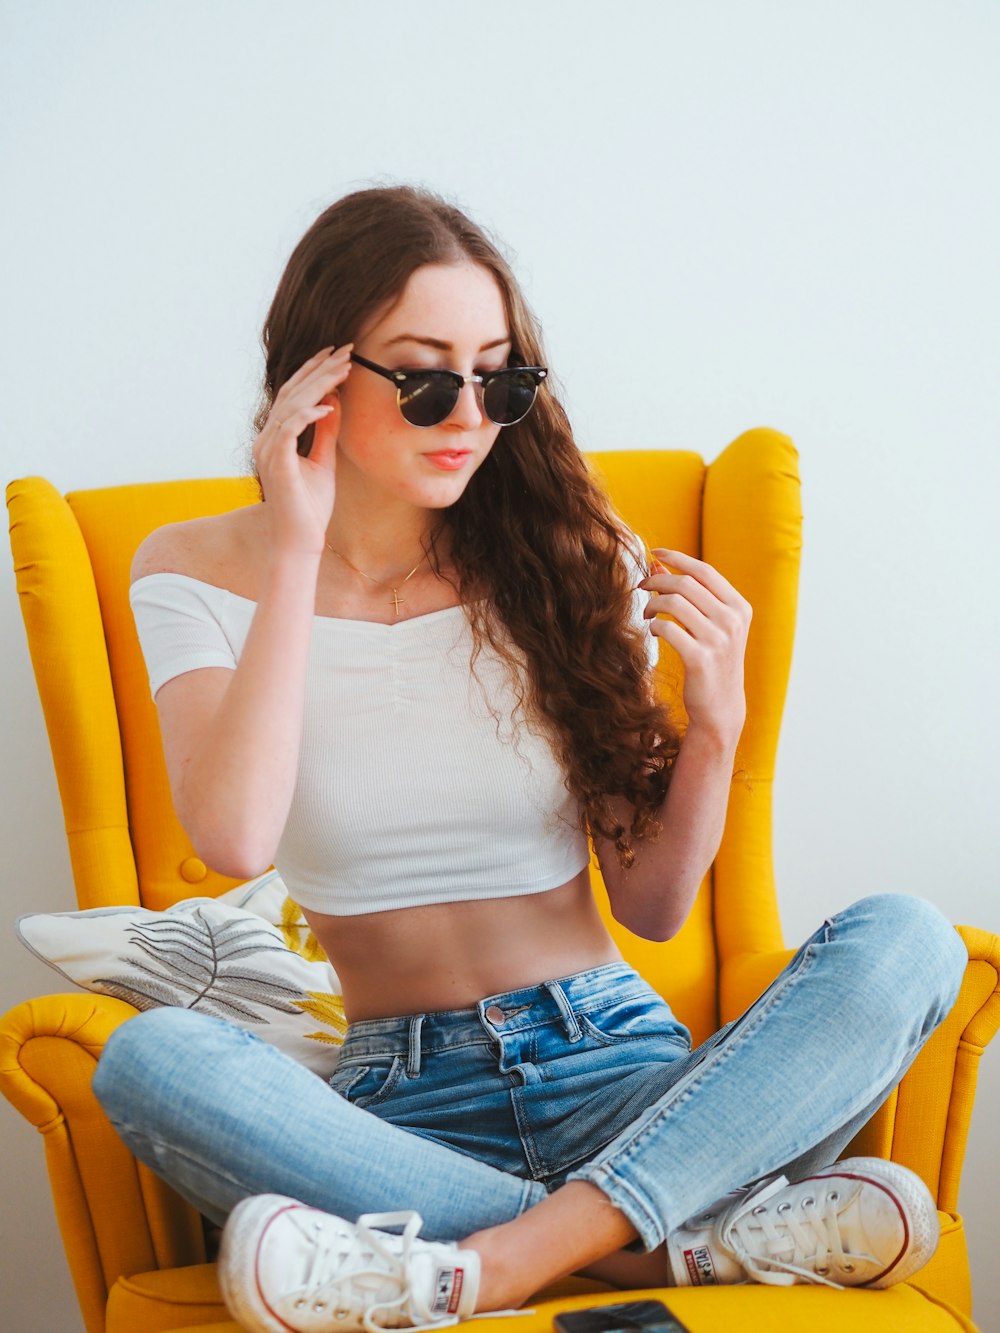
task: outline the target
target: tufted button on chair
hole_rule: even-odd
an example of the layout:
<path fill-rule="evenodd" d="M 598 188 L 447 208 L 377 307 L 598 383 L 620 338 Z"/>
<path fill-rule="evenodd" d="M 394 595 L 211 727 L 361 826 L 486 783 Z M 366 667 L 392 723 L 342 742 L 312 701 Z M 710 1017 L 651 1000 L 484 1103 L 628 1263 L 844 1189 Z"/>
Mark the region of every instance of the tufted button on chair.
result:
<path fill-rule="evenodd" d="M 79 908 L 138 903 L 157 911 L 190 896 L 216 895 L 234 886 L 197 859 L 172 809 L 154 707 L 126 599 L 131 556 L 147 532 L 165 523 L 229 509 L 258 500 L 249 480 L 170 482 L 77 492 L 64 497 L 38 477 L 8 487 L 11 539 L 24 621 L 55 762 Z M 796 453 L 785 436 L 757 429 L 740 437 L 708 466 L 694 453 L 651 451 L 597 454 L 591 459 L 626 521 L 652 544 L 685 549 L 714 563 L 755 607 L 747 660 L 748 714 L 722 847 L 685 928 L 667 944 L 645 942 L 610 924 L 626 957 L 663 993 L 699 1041 L 744 1009 L 766 987 L 787 959 L 779 925 L 771 856 L 771 787 L 794 631 L 801 523 Z M 77 992 L 26 1001 L 0 1021 L 0 1089 L 43 1136 L 59 1224 L 88 1333 L 197 1329 L 202 1333 L 237 1333 L 219 1297 L 207 1228 L 195 1211 L 133 1159 L 115 1135 L 90 1091 L 92 1071 L 109 1034 L 135 1011 L 118 999 Z M 663 1297 L 692 1333 L 770 1332 L 905 1333 L 970 1329 L 971 1292 L 965 1238 L 956 1199 L 980 1053 L 1000 1023 L 1000 940 L 983 930 L 960 928 L 970 960 L 960 999 L 898 1088 L 847 1151 L 893 1158 L 918 1172 L 937 1199 L 943 1235 L 936 1256 L 910 1283 L 879 1291 L 753 1285 L 647 1293 Z M 556 1310 L 625 1298 L 594 1283 L 573 1279 L 538 1296 L 535 1313 L 516 1322 L 520 1333 L 549 1330 Z M 663 666 L 663 688 L 676 696 L 681 683 Z M 595 891 L 606 913 L 606 900 L 595 868 Z M 493 1320 L 483 1320 L 478 1333 L 494 1333 Z M 512 1333 L 505 1319 L 494 1332 Z"/>

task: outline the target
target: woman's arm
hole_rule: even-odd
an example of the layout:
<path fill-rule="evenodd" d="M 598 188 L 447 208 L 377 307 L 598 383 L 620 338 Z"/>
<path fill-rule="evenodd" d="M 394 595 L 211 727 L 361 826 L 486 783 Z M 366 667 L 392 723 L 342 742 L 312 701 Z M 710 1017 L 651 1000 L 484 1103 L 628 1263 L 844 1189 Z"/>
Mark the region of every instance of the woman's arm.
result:
<path fill-rule="evenodd" d="M 189 671 L 166 682 L 155 696 L 175 810 L 198 855 L 216 871 L 238 878 L 252 878 L 270 865 L 287 816 L 296 777 L 302 723 L 306 670 L 314 608 L 318 557 L 272 563 L 236 670 L 212 667 Z"/>
<path fill-rule="evenodd" d="M 297 777 L 307 669 L 318 573 L 335 492 L 335 460 L 339 415 L 336 397 L 324 403 L 349 372 L 349 345 L 332 354 L 328 348 L 311 359 L 280 390 L 253 452 L 266 498 L 261 528 L 265 549 L 255 614 L 236 670 L 213 667 L 190 671 L 164 683 L 156 699 L 175 809 L 196 850 L 212 869 L 246 879 L 270 865 L 285 824 Z M 167 529 L 143 543 L 133 567 L 133 577 L 177 567 L 176 540 Z M 316 424 L 313 446 L 308 459 L 297 454 L 297 439 L 308 424 Z"/>
<path fill-rule="evenodd" d="M 658 838 L 637 844 L 633 868 L 622 870 L 612 845 L 601 839 L 597 851 L 614 915 L 624 926 L 647 939 L 662 940 L 673 937 L 687 918 L 699 887 L 721 843 L 737 744 L 745 719 L 743 663 L 752 610 L 747 602 L 712 566 L 677 551 L 654 550 L 658 568 L 640 585 L 651 593 L 646 618 L 668 613 L 673 619 L 651 619 L 651 632 L 675 649 L 684 666 L 684 702 L 689 720 L 660 817 L 662 827 Z M 632 808 L 623 800 L 615 805 L 622 823 L 630 825 Z"/>

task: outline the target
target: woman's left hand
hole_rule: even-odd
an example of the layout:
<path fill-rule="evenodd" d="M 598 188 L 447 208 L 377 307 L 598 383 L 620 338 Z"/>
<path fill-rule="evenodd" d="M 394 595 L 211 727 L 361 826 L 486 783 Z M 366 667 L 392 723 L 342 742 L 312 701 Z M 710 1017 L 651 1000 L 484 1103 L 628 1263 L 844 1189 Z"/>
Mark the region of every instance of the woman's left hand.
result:
<path fill-rule="evenodd" d="M 651 594 L 644 616 L 652 621 L 651 632 L 676 650 L 685 668 L 683 696 L 690 726 L 710 729 L 725 741 L 736 743 L 745 721 L 744 658 L 752 611 L 749 604 L 713 566 L 678 551 L 654 549 L 654 572 L 639 585 Z M 672 619 L 653 618 L 667 613 Z"/>

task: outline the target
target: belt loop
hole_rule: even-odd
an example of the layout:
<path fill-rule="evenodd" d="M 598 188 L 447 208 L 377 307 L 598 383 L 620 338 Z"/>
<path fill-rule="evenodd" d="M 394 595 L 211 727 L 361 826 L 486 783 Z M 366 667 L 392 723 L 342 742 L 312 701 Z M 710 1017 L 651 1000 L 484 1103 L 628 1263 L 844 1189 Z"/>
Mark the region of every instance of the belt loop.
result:
<path fill-rule="evenodd" d="M 421 1067 L 421 1031 L 425 1016 L 421 1013 L 411 1017 L 409 1025 L 408 1049 L 406 1073 L 408 1077 L 415 1078 L 419 1076 Z"/>
<path fill-rule="evenodd" d="M 558 982 L 544 982 L 545 987 L 550 993 L 561 1015 L 568 1040 L 572 1042 L 579 1041 L 583 1035 L 576 1017 L 568 1000 L 562 988 Z"/>

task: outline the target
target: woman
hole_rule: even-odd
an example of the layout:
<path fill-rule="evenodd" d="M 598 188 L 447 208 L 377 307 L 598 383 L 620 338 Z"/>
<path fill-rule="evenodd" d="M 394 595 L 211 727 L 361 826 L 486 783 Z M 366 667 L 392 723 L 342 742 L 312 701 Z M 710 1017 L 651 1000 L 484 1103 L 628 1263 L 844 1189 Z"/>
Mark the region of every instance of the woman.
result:
<path fill-rule="evenodd" d="M 829 1165 L 896 1083 L 955 998 L 965 960 L 957 935 L 931 906 L 903 896 L 869 898 L 826 922 L 750 1012 L 695 1052 L 671 1011 L 624 963 L 593 905 L 586 865 L 592 836 L 616 918 L 642 937 L 666 940 L 680 928 L 721 839 L 735 748 L 744 721 L 743 658 L 751 609 L 715 569 L 680 552 L 657 551 L 652 571 L 589 477 L 547 374 L 538 329 L 501 254 L 467 217 L 424 191 L 366 190 L 334 203 L 299 242 L 265 324 L 266 382 L 254 453 L 264 504 L 154 532 L 135 557 L 133 601 L 157 703 L 176 807 L 200 857 L 222 873 L 247 878 L 276 863 L 339 974 L 350 1027 L 331 1087 L 241 1031 L 189 1011 L 154 1009 L 123 1026 L 108 1045 L 95 1078 L 98 1095 L 129 1147 L 225 1229 L 220 1269 L 226 1303 L 248 1330 L 317 1329 L 437 1324 L 518 1304 L 552 1278 L 582 1270 L 622 1285 L 756 1280 L 888 1284 L 915 1272 L 937 1243 L 936 1211 L 921 1182 L 901 1167 L 872 1159 Z M 654 694 L 650 661 L 660 640 L 683 661 L 688 724 L 682 740 Z"/>

